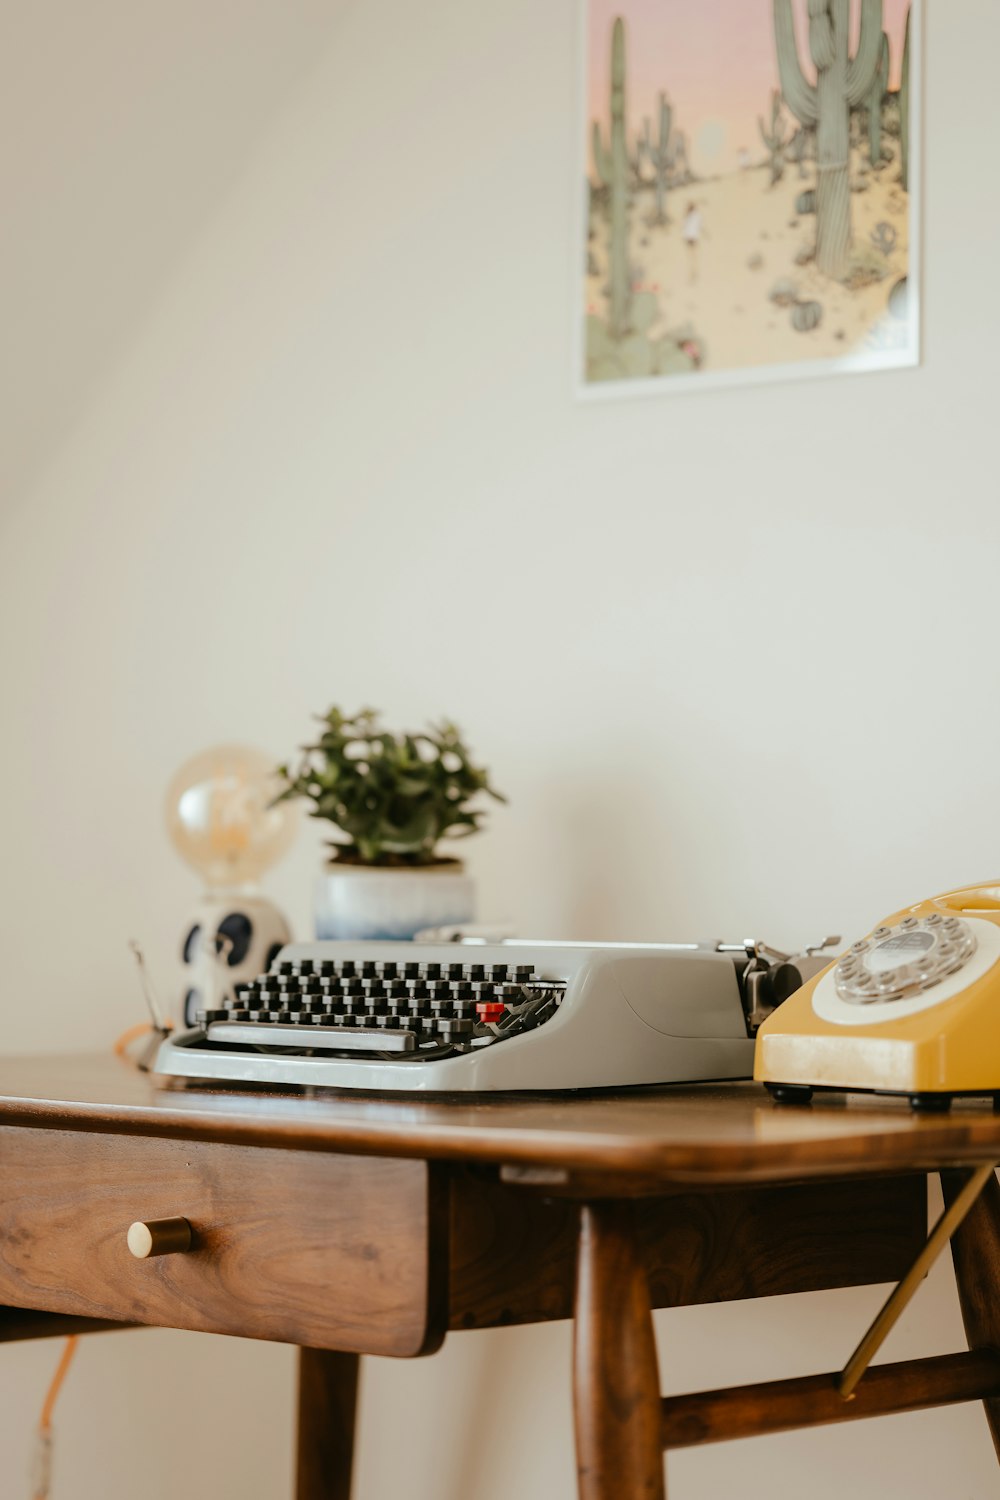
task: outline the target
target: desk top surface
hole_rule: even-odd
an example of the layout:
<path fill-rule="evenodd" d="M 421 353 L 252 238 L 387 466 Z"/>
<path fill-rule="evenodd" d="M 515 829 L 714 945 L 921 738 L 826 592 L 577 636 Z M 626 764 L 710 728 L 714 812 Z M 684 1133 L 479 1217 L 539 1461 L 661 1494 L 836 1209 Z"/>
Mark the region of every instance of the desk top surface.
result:
<path fill-rule="evenodd" d="M 237 1144 L 500 1164 L 691 1185 L 800 1180 L 821 1177 L 917 1171 L 1000 1159 L 1000 1120 L 988 1103 L 960 1102 L 945 1116 L 914 1115 L 904 1101 L 829 1094 L 805 1108 L 775 1105 L 761 1087 L 750 1083 L 684 1085 L 592 1095 L 409 1097 L 324 1091 L 312 1095 L 203 1087 L 155 1077 L 111 1054 L 0 1058 L 0 1124 L 211 1140 Z"/>

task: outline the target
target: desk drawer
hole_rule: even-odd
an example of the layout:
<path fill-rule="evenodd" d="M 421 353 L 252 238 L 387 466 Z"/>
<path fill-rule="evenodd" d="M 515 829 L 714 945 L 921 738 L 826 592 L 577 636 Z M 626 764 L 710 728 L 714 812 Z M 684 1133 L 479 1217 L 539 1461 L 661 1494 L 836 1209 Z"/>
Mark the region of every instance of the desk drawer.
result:
<path fill-rule="evenodd" d="M 446 1317 L 446 1199 L 427 1163 L 141 1137 L 0 1127 L 0 1304 L 127 1322 L 215 1332 L 365 1353 L 410 1356 L 435 1349 L 443 1336 Z M 125 1240 L 131 1222 L 186 1217 L 194 1231 L 190 1250 L 137 1261 Z"/>

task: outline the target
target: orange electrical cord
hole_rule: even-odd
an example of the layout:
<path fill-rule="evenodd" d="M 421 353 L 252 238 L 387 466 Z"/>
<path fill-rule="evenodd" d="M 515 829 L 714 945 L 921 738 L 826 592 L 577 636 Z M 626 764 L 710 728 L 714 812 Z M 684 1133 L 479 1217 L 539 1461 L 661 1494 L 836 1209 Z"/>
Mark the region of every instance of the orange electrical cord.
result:
<path fill-rule="evenodd" d="M 53 1412 L 62 1386 L 68 1372 L 77 1348 L 79 1335 L 71 1335 L 66 1340 L 62 1355 L 49 1387 L 42 1410 L 39 1425 L 40 1432 L 45 1433 L 51 1429 Z"/>
<path fill-rule="evenodd" d="M 128 1046 L 140 1037 L 147 1034 L 152 1030 L 151 1022 L 140 1022 L 124 1031 L 112 1046 L 116 1055 L 125 1058 Z"/>
<path fill-rule="evenodd" d="M 128 1055 L 128 1049 L 134 1041 L 143 1036 L 150 1034 L 154 1029 L 150 1022 L 141 1022 L 129 1028 L 119 1036 L 113 1045 L 115 1055 L 131 1063 L 133 1061 Z M 167 1021 L 164 1028 L 169 1031 L 173 1029 L 172 1023 Z"/>
<path fill-rule="evenodd" d="M 52 1418 L 58 1397 L 74 1357 L 78 1343 L 78 1336 L 74 1335 L 66 1339 L 61 1357 L 49 1386 L 42 1410 L 38 1428 L 38 1452 L 36 1456 L 37 1486 L 34 1490 L 33 1500 L 47 1500 L 49 1493 L 49 1472 Z"/>

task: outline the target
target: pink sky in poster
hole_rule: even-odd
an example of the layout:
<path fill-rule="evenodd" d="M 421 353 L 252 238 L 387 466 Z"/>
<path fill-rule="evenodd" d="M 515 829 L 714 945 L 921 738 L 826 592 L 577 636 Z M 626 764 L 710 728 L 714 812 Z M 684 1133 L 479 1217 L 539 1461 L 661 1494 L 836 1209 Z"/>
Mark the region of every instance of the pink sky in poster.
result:
<path fill-rule="evenodd" d="M 779 84 L 774 49 L 772 0 L 588 0 L 588 120 L 608 121 L 610 32 L 616 15 L 624 15 L 627 26 L 627 104 L 630 130 L 638 127 L 645 115 L 655 118 L 658 94 L 663 89 L 673 105 L 675 126 L 687 133 L 694 172 L 707 175 L 734 170 L 742 147 L 758 157 L 762 149 L 756 119 L 769 108 L 771 90 Z M 898 88 L 906 17 L 911 0 L 884 0 L 884 28 L 890 40 L 890 88 Z M 806 27 L 806 0 L 795 0 L 800 56 L 810 76 Z M 860 0 L 851 0 L 854 29 L 859 25 Z"/>

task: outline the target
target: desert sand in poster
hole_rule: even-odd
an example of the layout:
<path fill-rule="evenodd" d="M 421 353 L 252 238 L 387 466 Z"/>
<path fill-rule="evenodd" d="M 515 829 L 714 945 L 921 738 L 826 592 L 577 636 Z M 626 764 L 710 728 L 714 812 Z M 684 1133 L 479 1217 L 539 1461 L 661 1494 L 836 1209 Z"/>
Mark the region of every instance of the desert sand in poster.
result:
<path fill-rule="evenodd" d="M 917 355 L 917 313 L 911 247 L 915 177 L 915 13 L 909 0 L 589 0 L 587 12 L 587 184 L 584 379 L 591 392 L 623 391 L 637 381 L 698 385 L 712 375 L 744 378 L 914 363 Z"/>

